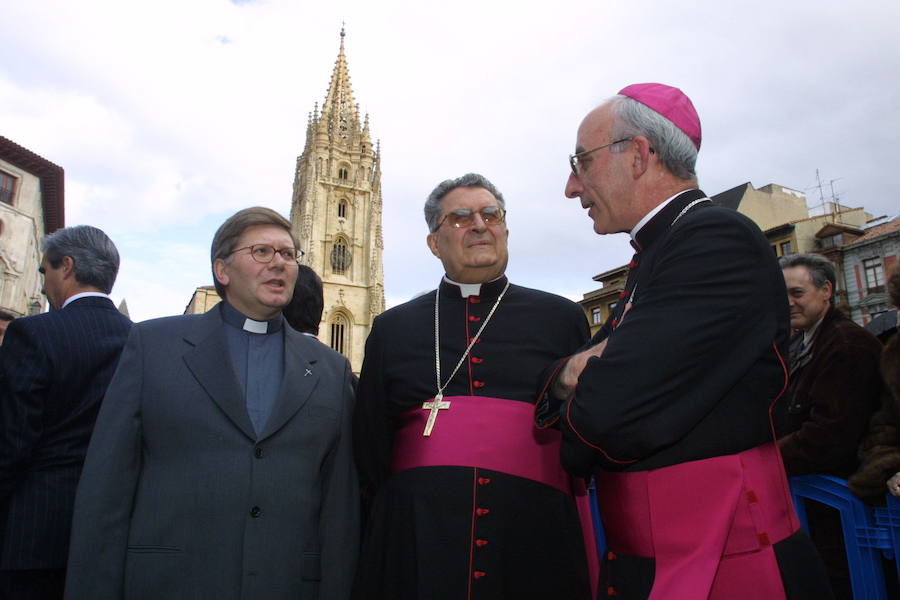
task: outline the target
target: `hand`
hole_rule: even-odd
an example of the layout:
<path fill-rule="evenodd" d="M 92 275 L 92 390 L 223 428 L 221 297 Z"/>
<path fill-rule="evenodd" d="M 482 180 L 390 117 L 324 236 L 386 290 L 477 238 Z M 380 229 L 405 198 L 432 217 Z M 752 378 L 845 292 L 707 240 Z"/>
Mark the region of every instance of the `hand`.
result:
<path fill-rule="evenodd" d="M 900 472 L 893 475 L 890 479 L 888 479 L 886 484 L 889 492 L 896 497 L 900 497 Z"/>
<path fill-rule="evenodd" d="M 556 379 L 553 386 L 553 395 L 560 399 L 566 399 L 573 393 L 578 381 L 580 375 L 584 369 L 588 360 L 593 357 L 600 357 L 605 349 L 608 339 L 604 339 L 603 341 L 588 349 L 571 357 Z"/>

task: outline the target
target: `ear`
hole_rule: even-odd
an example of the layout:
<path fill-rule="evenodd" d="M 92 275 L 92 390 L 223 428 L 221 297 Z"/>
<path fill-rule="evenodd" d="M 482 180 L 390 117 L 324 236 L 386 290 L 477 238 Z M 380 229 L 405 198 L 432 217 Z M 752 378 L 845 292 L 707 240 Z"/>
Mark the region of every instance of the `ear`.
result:
<path fill-rule="evenodd" d="M 650 151 L 650 143 L 647 137 L 641 136 L 636 136 L 633 141 L 632 152 L 633 152 L 632 167 L 632 174 L 634 179 L 638 179 L 649 169 L 651 152 Z"/>
<path fill-rule="evenodd" d="M 830 281 L 825 281 L 822 287 L 823 292 L 827 293 L 827 299 L 832 301 L 833 297 L 833 292 L 832 285 Z"/>
<path fill-rule="evenodd" d="M 69 256 L 63 256 L 61 260 L 60 268 L 62 275 L 62 279 L 74 278 L 74 260 Z"/>
<path fill-rule="evenodd" d="M 222 285 L 225 286 L 229 285 L 230 279 L 227 269 L 227 265 L 223 259 L 217 258 L 214 262 L 213 267 L 216 280 Z"/>
<path fill-rule="evenodd" d="M 437 233 L 428 233 L 426 240 L 427 244 L 433 255 L 439 259 L 441 258 L 440 253 L 437 242 Z"/>

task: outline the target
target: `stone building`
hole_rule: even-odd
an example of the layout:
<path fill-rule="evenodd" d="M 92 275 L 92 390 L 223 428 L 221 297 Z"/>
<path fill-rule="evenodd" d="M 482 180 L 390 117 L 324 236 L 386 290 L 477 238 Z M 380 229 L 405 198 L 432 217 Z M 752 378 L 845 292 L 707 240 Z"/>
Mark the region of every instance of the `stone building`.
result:
<path fill-rule="evenodd" d="M 40 263 L 40 240 L 46 235 L 64 226 L 64 172 L 62 168 L 6 138 L 0 136 L 0 309 L 17 316 L 24 316 L 40 313 L 44 308 L 45 300 L 41 292 L 43 283 L 38 271 Z"/>
<path fill-rule="evenodd" d="M 325 343 L 346 356 L 357 373 L 361 367 L 365 341 L 374 318 L 384 310 L 381 172 L 379 147 L 371 142 L 368 114 L 361 120 L 358 106 L 354 99 L 344 47 L 344 33 L 342 29 L 339 51 L 322 109 L 316 106 L 309 117 L 304 148 L 296 163 L 291 219 L 295 234 L 305 255 L 302 260 L 320 275 L 324 289 L 324 309 L 319 337 Z"/>
<path fill-rule="evenodd" d="M 866 325 L 874 318 L 891 309 L 891 301 L 886 290 L 886 277 L 900 256 L 900 216 L 870 227 L 862 235 L 849 240 L 841 240 L 845 243 L 840 247 L 842 258 L 841 270 L 846 284 L 847 313 L 853 320 L 862 325 Z"/>

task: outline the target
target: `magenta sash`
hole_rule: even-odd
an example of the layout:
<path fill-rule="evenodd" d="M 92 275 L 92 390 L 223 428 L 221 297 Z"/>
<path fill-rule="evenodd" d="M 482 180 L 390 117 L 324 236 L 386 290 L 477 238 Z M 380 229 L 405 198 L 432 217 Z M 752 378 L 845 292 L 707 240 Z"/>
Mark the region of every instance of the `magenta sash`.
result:
<path fill-rule="evenodd" d="M 775 444 L 770 443 L 736 454 L 689 462 L 649 471 L 618 473 L 596 473 L 598 499 L 609 550 L 608 560 L 615 560 L 616 553 L 655 558 L 655 576 L 649 600 L 675 600 L 699 598 L 722 599 L 764 598 L 776 600 L 786 598 L 772 545 L 792 535 L 799 527 L 790 496 L 780 456 Z"/>
<path fill-rule="evenodd" d="M 481 396 L 451 396 L 442 399 L 451 403 L 450 408 L 439 412 L 430 437 L 424 437 L 423 433 L 430 410 L 416 408 L 399 415 L 395 429 L 391 469 L 396 472 L 419 467 L 459 466 L 487 469 L 541 482 L 574 497 L 580 516 L 592 589 L 597 584 L 598 560 L 588 497 L 583 481 L 568 477 L 560 463 L 561 432 L 551 429 L 537 430 L 533 424 L 534 405 L 525 402 Z"/>

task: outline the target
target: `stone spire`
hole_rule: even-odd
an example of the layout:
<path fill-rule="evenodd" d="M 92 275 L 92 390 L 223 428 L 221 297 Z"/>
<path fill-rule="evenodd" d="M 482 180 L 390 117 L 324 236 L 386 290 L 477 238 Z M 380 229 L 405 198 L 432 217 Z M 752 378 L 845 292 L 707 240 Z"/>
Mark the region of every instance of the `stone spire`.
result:
<path fill-rule="evenodd" d="M 380 144 L 373 147 L 369 116 L 362 113 L 353 96 L 344 45 L 345 32 L 342 27 L 340 46 L 324 102 L 321 106 L 315 104 L 307 122 L 306 140 L 302 154 L 297 158 L 291 214 L 292 230 L 304 253 L 303 262 L 317 272 L 323 281 L 324 311 L 320 329 L 320 339 L 349 358 L 356 373 L 362 364 L 365 340 L 375 316 L 384 310 L 381 168 Z"/>
<path fill-rule="evenodd" d="M 335 64 L 324 103 L 322 107 L 320 123 L 325 125 L 330 138 L 336 141 L 341 139 L 350 140 L 360 132 L 359 110 L 353 95 L 344 45 L 345 32 L 342 25 L 339 52 Z"/>

